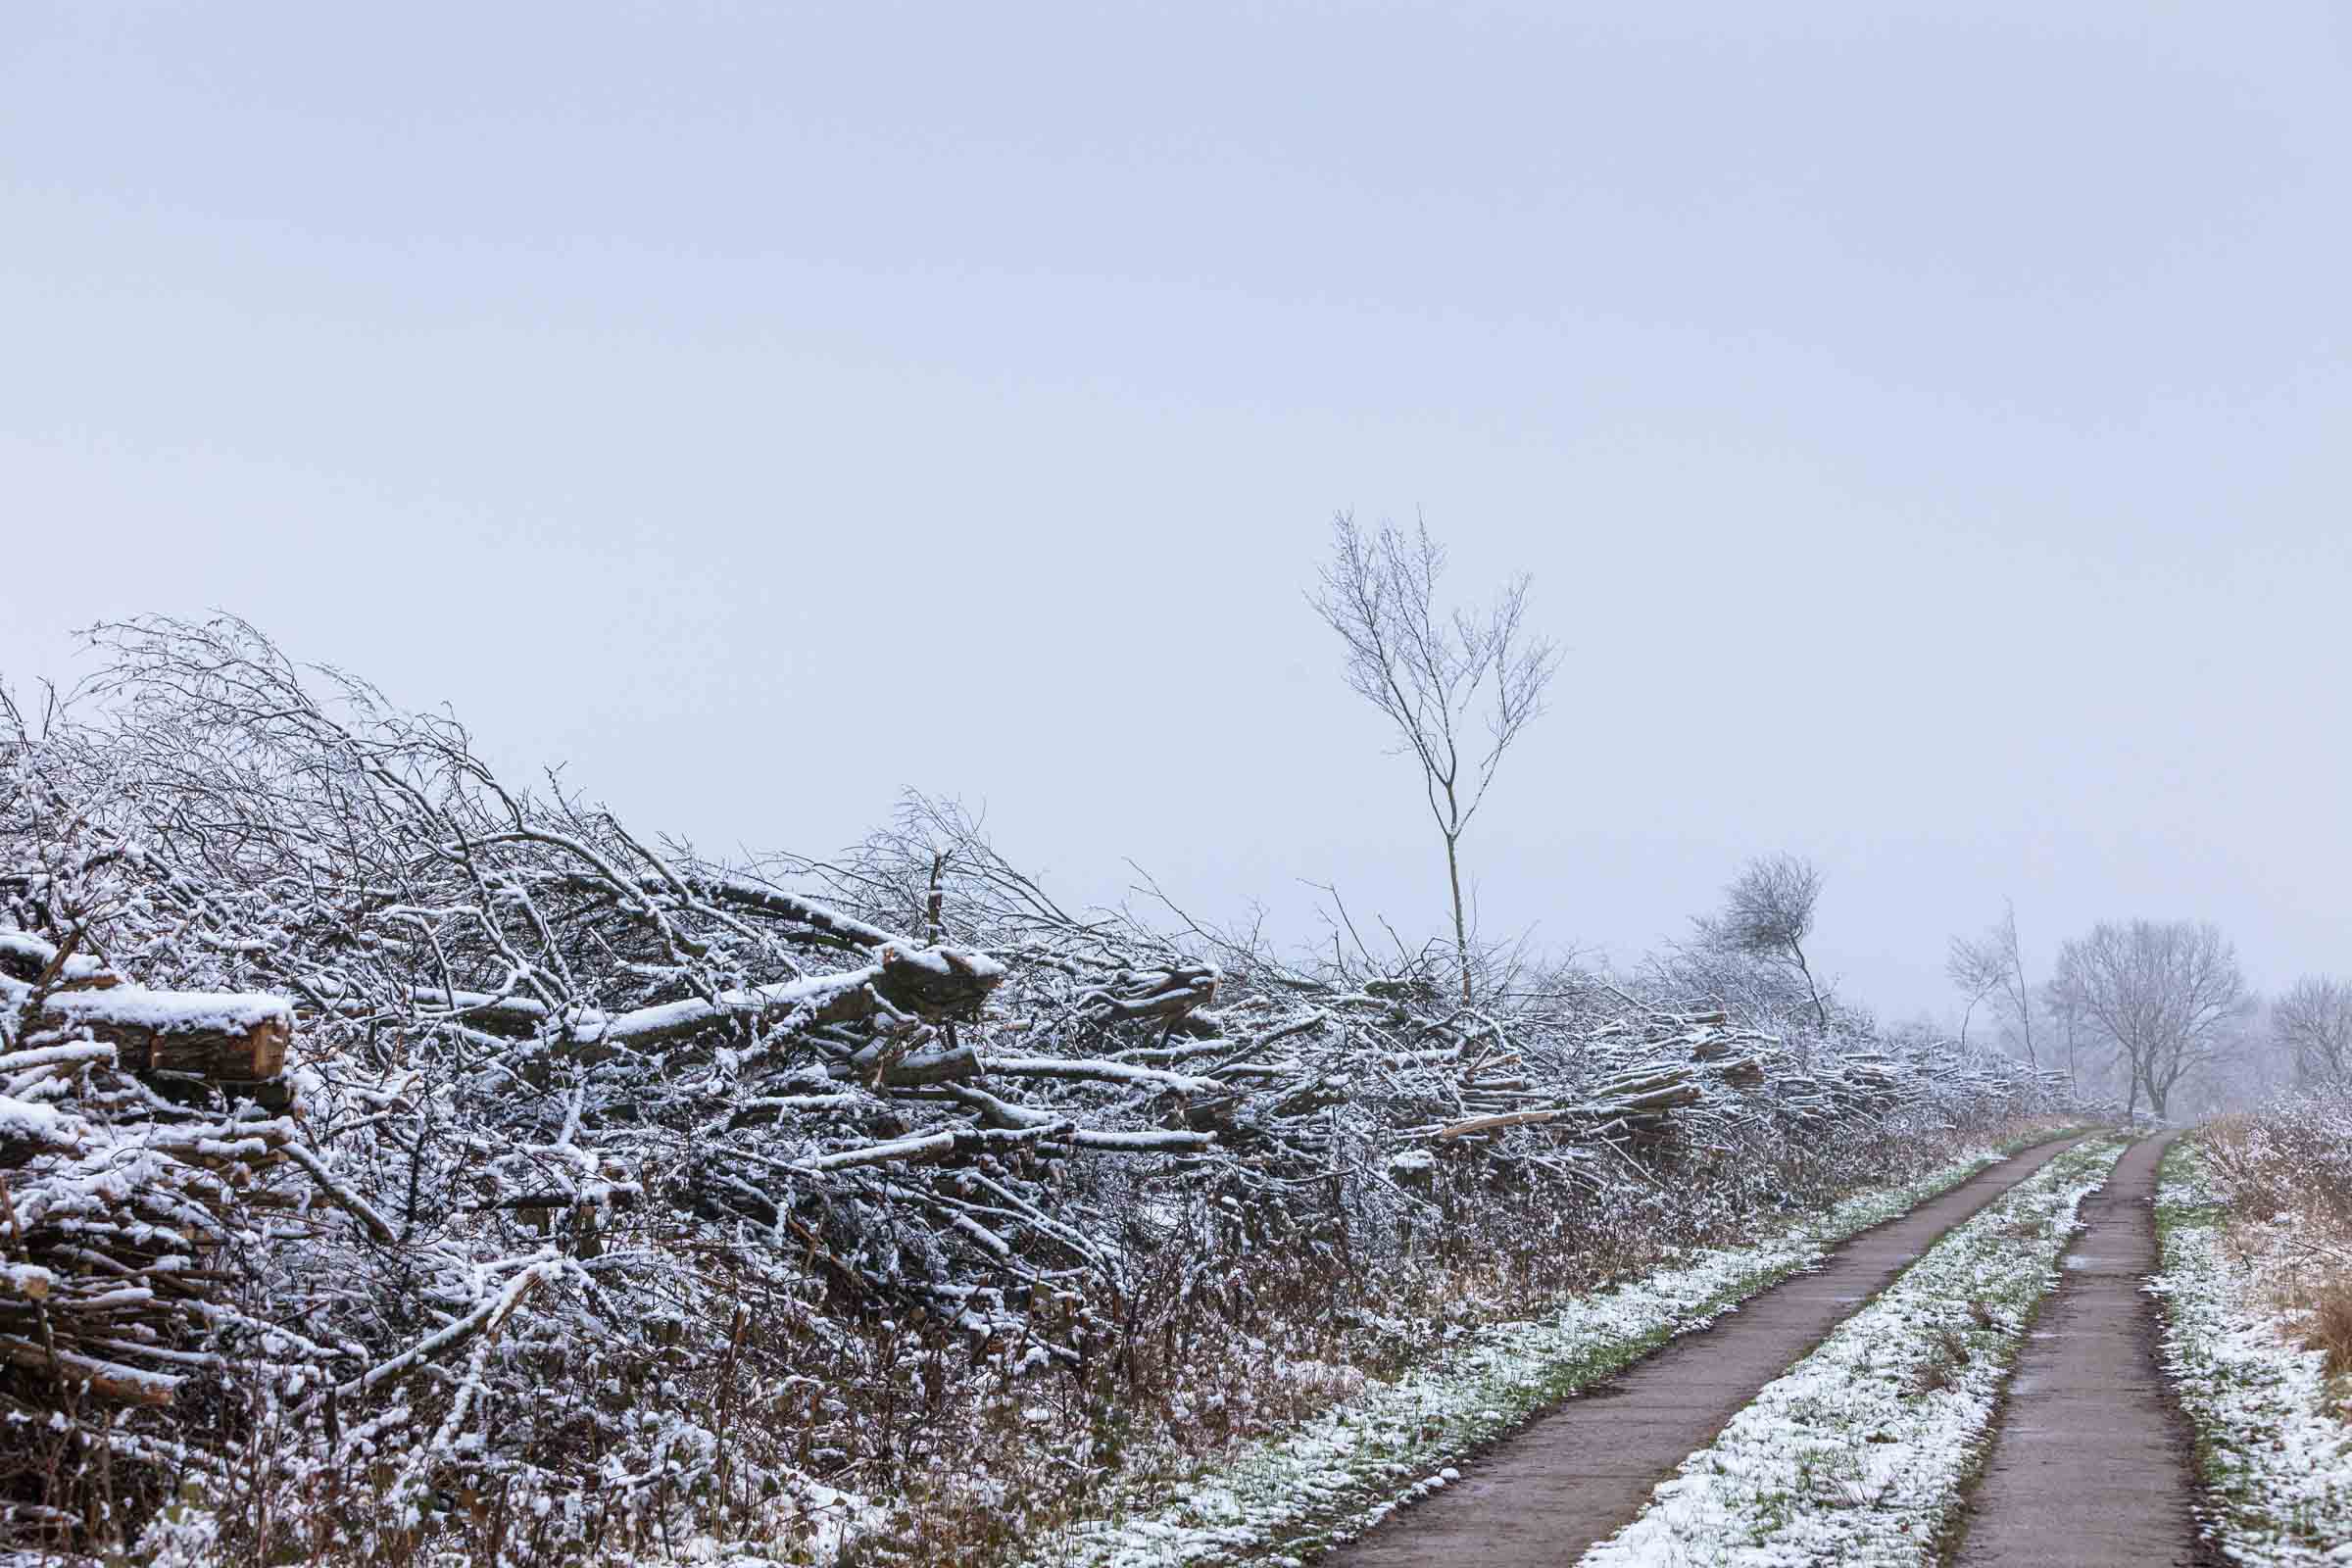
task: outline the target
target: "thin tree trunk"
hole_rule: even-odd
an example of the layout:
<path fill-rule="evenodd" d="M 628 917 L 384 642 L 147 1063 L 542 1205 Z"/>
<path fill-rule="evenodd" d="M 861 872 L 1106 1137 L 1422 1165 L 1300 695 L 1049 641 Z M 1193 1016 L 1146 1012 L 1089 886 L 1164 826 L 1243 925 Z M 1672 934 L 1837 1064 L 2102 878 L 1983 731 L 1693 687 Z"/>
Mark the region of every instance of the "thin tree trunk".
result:
<path fill-rule="evenodd" d="M 1446 834 L 1446 844 L 1457 953 L 1460 968 L 1462 998 L 1466 1005 L 1472 1001 L 1470 957 L 1467 945 L 1465 912 L 1458 868 L 1457 834 Z"/>
<path fill-rule="evenodd" d="M 1792 944 L 1791 950 L 1807 982 L 1811 999 L 1817 1014 L 1817 1021 L 1825 1036 L 1828 1029 L 1826 1010 L 1817 986 L 1800 949 Z"/>
<path fill-rule="evenodd" d="M 2038 1063 L 2032 1030 L 2033 999 L 2031 991 L 2027 989 L 2021 963 L 2018 968 L 2018 978 L 2022 1003 L 2019 1010 L 2031 1069 L 2038 1074 Z"/>
<path fill-rule="evenodd" d="M 2013 904 L 2006 901 L 2007 908 L 2006 923 L 2009 953 L 2017 984 L 2018 1010 L 2031 1069 L 2038 1074 L 2038 1064 L 2033 1036 L 2032 1021 L 2034 999 L 2023 969 L 2022 955 L 2017 935 Z"/>

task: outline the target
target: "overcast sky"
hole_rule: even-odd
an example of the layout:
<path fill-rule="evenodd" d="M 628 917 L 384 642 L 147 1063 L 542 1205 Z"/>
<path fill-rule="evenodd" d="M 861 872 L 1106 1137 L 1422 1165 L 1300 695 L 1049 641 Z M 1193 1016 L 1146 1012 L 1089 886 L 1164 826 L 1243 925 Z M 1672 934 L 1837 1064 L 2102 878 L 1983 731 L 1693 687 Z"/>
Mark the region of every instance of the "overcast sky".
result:
<path fill-rule="evenodd" d="M 1414 784 L 1302 601 L 1335 508 L 1431 521 L 1465 598 L 1530 569 L 1533 618 L 1568 652 L 1556 694 L 1464 846 L 1487 928 L 1632 958 L 1708 903 L 1745 855 L 1787 848 L 1828 870 L 1818 960 L 1888 1014 L 1947 1009 L 1943 945 L 2015 899 L 2031 957 L 2101 915 L 2216 918 L 2265 987 L 2352 963 L 2347 605 L 2352 605 L 2352 24 L 2329 4 L 1140 6 L 12 4 L 0 19 L 0 675 L 71 673 L 69 630 L 107 615 L 224 608 L 416 705 L 451 704 L 517 772 L 550 760 L 638 822 L 723 846 L 838 847 L 914 785 L 984 805 L 1002 846 L 1079 897 L 1116 892 L 1131 857 L 1211 915 L 1257 898 L 1303 934 L 1319 880 L 1406 926 L 1440 927 L 1444 870 Z"/>

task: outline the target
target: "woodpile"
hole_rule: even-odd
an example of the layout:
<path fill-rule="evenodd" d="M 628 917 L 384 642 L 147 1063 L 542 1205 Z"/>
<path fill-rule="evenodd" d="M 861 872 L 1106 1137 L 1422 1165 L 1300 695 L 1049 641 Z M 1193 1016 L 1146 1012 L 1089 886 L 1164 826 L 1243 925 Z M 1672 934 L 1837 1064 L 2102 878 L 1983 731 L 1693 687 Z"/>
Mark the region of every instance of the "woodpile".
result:
<path fill-rule="evenodd" d="M 39 999 L 38 1028 L 81 1035 L 116 1047 L 119 1066 L 133 1073 L 191 1078 L 215 1084 L 259 1085 L 282 1073 L 294 1020 L 290 1004 L 278 996 L 250 993 L 155 992 L 132 984 L 92 956 L 64 952 L 35 933 L 0 929 L 0 983 L 12 982 Z"/>
<path fill-rule="evenodd" d="M 256 994 L 158 992 L 117 983 L 104 989 L 57 992 L 43 1001 L 41 1021 L 46 1028 L 82 1033 L 115 1047 L 122 1068 L 141 1075 L 173 1075 L 218 1084 L 258 1084 L 280 1075 L 292 1031 L 292 1010 L 282 999 Z"/>
<path fill-rule="evenodd" d="M 198 1348 L 225 1310 L 213 1256 L 239 1223 L 231 1212 L 254 1195 L 256 1173 L 285 1160 L 299 1134 L 294 1122 L 220 1097 L 202 1108 L 158 1091 L 170 1080 L 250 1087 L 280 1072 L 291 1026 L 290 1006 L 274 996 L 151 992 L 24 931 L 0 931 L 0 1189 L 6 1223 L 0 1227 L 0 1396 L 63 1410 L 102 1427 L 104 1405 L 164 1406 L 188 1379 L 220 1364 L 217 1353 Z M 44 1396 L 7 1388 L 28 1383 L 55 1391 Z"/>

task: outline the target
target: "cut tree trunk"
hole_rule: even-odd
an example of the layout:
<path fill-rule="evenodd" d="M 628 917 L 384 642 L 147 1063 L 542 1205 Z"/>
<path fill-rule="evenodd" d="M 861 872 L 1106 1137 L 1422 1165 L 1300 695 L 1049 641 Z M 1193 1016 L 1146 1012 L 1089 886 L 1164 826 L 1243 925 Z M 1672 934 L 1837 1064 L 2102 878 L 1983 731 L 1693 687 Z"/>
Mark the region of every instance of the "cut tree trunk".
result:
<path fill-rule="evenodd" d="M 282 1071 L 292 1027 L 291 1007 L 282 998 L 250 994 L 159 992 L 120 984 L 107 989 L 57 992 L 42 1001 L 42 1017 L 53 1025 L 86 1029 L 92 1038 L 115 1046 L 122 1068 L 137 1073 L 180 1073 L 215 1082 L 254 1082 L 275 1078 Z"/>

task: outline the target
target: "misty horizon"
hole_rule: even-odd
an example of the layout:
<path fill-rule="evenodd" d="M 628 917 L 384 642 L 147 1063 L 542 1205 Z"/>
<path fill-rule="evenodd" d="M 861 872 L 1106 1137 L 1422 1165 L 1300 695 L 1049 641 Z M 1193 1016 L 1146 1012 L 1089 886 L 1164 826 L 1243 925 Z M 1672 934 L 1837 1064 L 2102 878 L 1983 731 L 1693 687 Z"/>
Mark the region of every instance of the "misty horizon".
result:
<path fill-rule="evenodd" d="M 1792 852 L 1822 866 L 1821 964 L 1882 1016 L 1958 1019 L 1943 948 L 2015 905 L 2030 962 L 2099 918 L 2211 918 L 2234 939 L 2258 989 L 2343 968 L 2352 853 L 2329 828 L 2352 767 L 2334 712 L 2352 546 L 2339 519 L 2352 394 L 2340 295 L 2341 18 L 2290 7 L 2262 26 L 2122 8 L 1882 19 L 1867 9 L 1673 19 L 1402 11 L 1334 31 L 1309 12 L 1122 24 L 1064 15 L 1023 38 L 940 21 L 887 87 L 804 63 L 873 58 L 887 24 L 859 16 L 487 19 L 466 52 L 294 14 L 244 49 L 193 19 L 44 9 L 7 59 L 8 188 L 20 220 L 0 294 L 27 376 L 0 398 L 0 455 L 17 515 L 0 669 L 14 684 L 75 669 L 66 629 L 105 617 L 226 610 L 421 709 L 448 704 L 513 775 L 550 764 L 625 814 L 706 844 L 827 853 L 884 821 L 903 787 L 983 808 L 1004 848 L 1079 901 L 1119 897 L 1132 859 L 1204 919 L 1266 904 L 1277 934 L 1312 941 L 1319 882 L 1416 934 L 1443 928 L 1444 882 L 1410 766 L 1340 683 L 1338 652 L 1304 604 L 1333 512 L 1430 520 L 1464 601 L 1526 569 L 1532 621 L 1565 651 L 1555 693 L 1463 847 L 1485 933 L 1627 961 L 1687 929 L 1750 855 Z M 1154 80 L 1115 93 L 1097 62 L 1135 49 L 1227 84 L 1205 121 Z M 576 102 L 532 63 L 543 45 L 610 95 Z"/>

